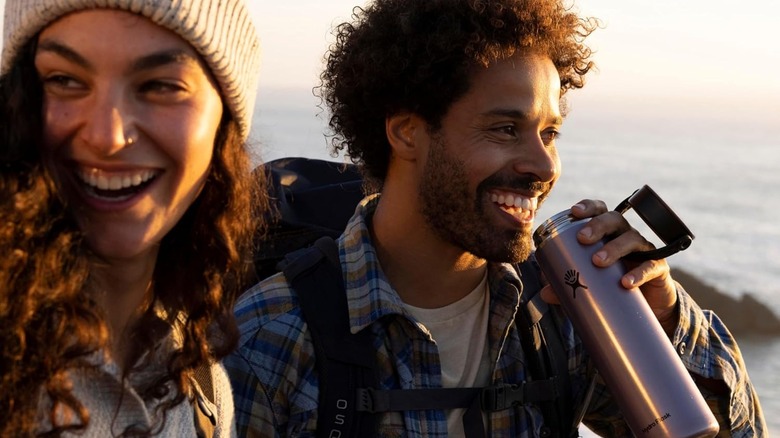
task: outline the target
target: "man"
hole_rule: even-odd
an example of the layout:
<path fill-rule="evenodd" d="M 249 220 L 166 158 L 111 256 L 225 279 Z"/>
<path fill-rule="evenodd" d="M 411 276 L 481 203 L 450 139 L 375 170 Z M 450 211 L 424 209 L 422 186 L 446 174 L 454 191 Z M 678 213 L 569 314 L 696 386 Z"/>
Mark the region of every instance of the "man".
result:
<path fill-rule="evenodd" d="M 591 69 L 590 51 L 581 41 L 596 27 L 554 0 L 377 0 L 355 15 L 355 22 L 340 25 L 323 74 L 323 97 L 333 112 L 329 123 L 338 135 L 333 145 L 357 161 L 379 193 L 364 199 L 338 242 L 352 333 L 369 331 L 376 347 L 380 389 L 484 387 L 499 382 L 520 383 L 529 379 L 521 331 L 515 325 L 516 309 L 532 295 L 553 296 L 538 286 L 525 288 L 513 264 L 528 260 L 533 251 L 531 237 L 536 210 L 559 177 L 561 165 L 554 145 L 565 115 L 561 103 L 564 92 L 583 86 L 583 76 Z M 239 350 L 227 360 L 235 392 L 239 433 L 257 436 L 309 436 L 317 427 L 320 378 L 315 367 L 315 350 L 295 294 L 284 275 L 276 275 L 248 291 L 235 308 L 242 334 Z M 719 420 L 721 429 L 736 436 L 762 436 L 765 427 L 760 408 L 733 339 L 717 317 L 700 309 L 671 277 L 664 259 L 635 265 L 621 280 L 625 287 L 639 287 L 676 347 L 685 340 L 692 346 L 681 355 Z M 559 318 L 568 357 L 571 396 L 576 411 L 584 410 L 584 423 L 602 435 L 631 436 L 608 391 L 599 383 L 588 404 L 589 358 L 558 306 L 552 306 Z M 628 253 L 653 247 L 617 213 L 609 212 L 602 201 L 583 200 L 571 209 L 576 217 L 594 217 L 577 238 L 586 245 L 616 235 L 592 259 L 597 266 L 610 266 Z M 466 409 L 431 409 L 381 413 L 379 436 L 463 436 Z M 486 436 L 547 436 L 562 425 L 546 424 L 542 410 L 532 403 L 482 414 Z"/>

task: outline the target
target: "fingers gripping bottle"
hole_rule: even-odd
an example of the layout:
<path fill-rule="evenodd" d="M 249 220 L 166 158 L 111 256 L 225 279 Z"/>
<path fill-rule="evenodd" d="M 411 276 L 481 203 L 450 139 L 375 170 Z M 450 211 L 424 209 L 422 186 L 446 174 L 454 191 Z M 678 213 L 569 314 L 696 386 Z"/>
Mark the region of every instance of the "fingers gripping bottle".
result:
<path fill-rule="evenodd" d="M 584 246 L 577 241 L 576 234 L 590 219 L 576 219 L 566 210 L 545 221 L 534 233 L 537 260 L 618 405 L 634 435 L 641 438 L 660 438 L 713 437 L 720 431 L 717 422 L 642 294 L 637 288 L 629 290 L 622 287 L 620 280 L 627 270 L 620 262 L 606 268 L 599 268 L 592 263 L 592 256 L 605 242 Z M 617 208 L 621 213 L 632 205 L 647 223 L 648 217 L 655 222 L 647 224 L 669 245 L 658 250 L 634 254 L 634 258 L 649 258 L 668 255 L 688 246 L 694 237 L 648 186 L 636 192 Z"/>

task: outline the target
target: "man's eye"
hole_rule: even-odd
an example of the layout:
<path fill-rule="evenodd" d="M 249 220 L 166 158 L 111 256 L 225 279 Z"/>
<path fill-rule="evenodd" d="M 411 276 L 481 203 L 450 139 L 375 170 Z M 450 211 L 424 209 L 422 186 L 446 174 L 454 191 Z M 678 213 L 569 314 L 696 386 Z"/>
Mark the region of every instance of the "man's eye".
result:
<path fill-rule="evenodd" d="M 514 125 L 506 125 L 504 126 L 499 126 L 492 129 L 494 132 L 500 134 L 515 137 L 516 135 L 516 129 Z"/>
<path fill-rule="evenodd" d="M 559 131 L 555 130 L 547 130 L 549 131 L 544 131 L 541 136 L 544 143 L 545 144 L 550 144 L 556 140 L 560 138 L 561 134 Z"/>

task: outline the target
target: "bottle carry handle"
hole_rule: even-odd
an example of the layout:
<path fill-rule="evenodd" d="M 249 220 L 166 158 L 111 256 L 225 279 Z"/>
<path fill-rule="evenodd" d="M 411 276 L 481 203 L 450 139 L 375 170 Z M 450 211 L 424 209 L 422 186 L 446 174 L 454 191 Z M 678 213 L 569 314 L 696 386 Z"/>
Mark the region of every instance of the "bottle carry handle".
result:
<path fill-rule="evenodd" d="M 646 251 L 639 251 L 626 255 L 624 259 L 637 262 L 666 258 L 680 251 L 687 249 L 691 244 L 695 236 L 667 204 L 649 187 L 649 186 L 645 185 L 616 206 L 615 211 L 623 214 L 632 207 L 637 214 L 664 243 L 664 247 Z"/>

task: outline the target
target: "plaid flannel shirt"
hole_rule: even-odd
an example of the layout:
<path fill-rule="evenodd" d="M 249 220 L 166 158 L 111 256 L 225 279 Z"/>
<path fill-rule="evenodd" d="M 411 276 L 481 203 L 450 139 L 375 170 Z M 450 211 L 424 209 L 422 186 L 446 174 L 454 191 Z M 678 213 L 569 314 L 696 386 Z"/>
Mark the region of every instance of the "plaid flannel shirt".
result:
<path fill-rule="evenodd" d="M 239 436 L 281 437 L 306 437 L 316 435 L 318 398 L 318 377 L 315 367 L 314 348 L 294 292 L 282 274 L 278 274 L 254 286 L 240 298 L 235 309 L 241 334 L 239 349 L 224 360 L 234 389 L 236 417 Z M 436 345 L 427 330 L 406 312 L 398 295 L 384 276 L 371 241 L 368 224 L 378 201 L 378 194 L 363 200 L 338 242 L 345 283 L 352 333 L 370 329 L 374 336 L 381 389 L 441 388 L 440 364 Z M 731 390 L 727 399 L 702 390 L 723 431 L 731 430 L 734 437 L 764 436 L 766 428 L 756 394 L 750 382 L 734 339 L 716 315 L 701 309 L 679 288 L 680 323 L 672 339 L 687 368 L 698 375 L 724 381 Z M 490 317 L 488 338 L 494 383 L 518 383 L 525 380 L 524 354 L 514 319 L 522 293 L 534 294 L 539 291 L 522 291 L 522 281 L 511 264 L 489 264 Z M 443 410 L 389 412 L 382 415 L 379 436 L 447 437 L 446 416 Z M 492 437 L 539 437 L 544 427 L 541 411 L 534 405 L 522 405 L 491 413 L 488 418 L 488 435 Z M 583 420 L 591 429 L 604 436 L 632 436 L 604 384 L 598 383 Z M 581 400 L 588 383 L 588 356 L 569 321 L 557 306 L 552 306 L 559 323 L 567 352 L 574 400 Z"/>

